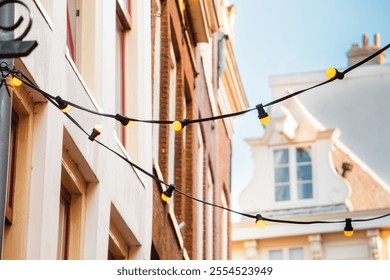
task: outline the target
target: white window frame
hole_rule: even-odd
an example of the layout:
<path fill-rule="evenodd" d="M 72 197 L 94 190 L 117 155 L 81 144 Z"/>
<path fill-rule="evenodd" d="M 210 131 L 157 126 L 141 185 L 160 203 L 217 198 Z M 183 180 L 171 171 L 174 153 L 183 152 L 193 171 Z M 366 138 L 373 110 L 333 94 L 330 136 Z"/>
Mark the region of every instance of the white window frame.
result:
<path fill-rule="evenodd" d="M 315 175 L 316 177 L 315 168 L 315 146 L 311 143 L 304 143 L 304 144 L 284 146 L 280 146 L 274 147 L 270 150 L 270 156 L 272 164 L 271 173 L 272 171 L 272 180 L 273 192 L 272 190 L 273 201 L 278 204 L 288 204 L 292 202 L 308 203 L 313 201 L 316 196 L 316 192 Z M 311 161 L 312 177 L 311 181 L 312 185 L 312 197 L 304 199 L 305 198 L 299 199 L 298 196 L 298 187 L 297 168 L 298 166 L 296 158 L 296 148 L 302 148 L 307 147 L 311 148 Z M 275 168 L 274 155 L 274 151 L 287 149 L 289 156 L 289 161 L 288 165 L 289 169 L 289 175 L 290 179 L 289 183 L 290 187 L 290 200 L 285 200 L 277 201 L 276 198 Z"/>

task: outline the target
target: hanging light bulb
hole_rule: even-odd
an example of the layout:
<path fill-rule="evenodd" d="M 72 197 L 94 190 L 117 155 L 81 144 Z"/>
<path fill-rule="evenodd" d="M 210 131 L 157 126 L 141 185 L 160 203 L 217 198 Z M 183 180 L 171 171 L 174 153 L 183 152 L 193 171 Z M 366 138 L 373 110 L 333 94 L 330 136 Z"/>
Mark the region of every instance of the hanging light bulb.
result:
<path fill-rule="evenodd" d="M 183 129 L 184 127 L 190 123 L 190 119 L 186 118 L 182 120 L 177 120 L 172 123 L 172 126 L 175 131 L 179 131 Z"/>
<path fill-rule="evenodd" d="M 89 140 L 94 141 L 97 136 L 100 135 L 103 129 L 102 125 L 98 124 L 99 125 L 95 125 L 95 127 L 93 129 L 91 134 L 88 138 Z"/>
<path fill-rule="evenodd" d="M 256 222 L 255 222 L 257 227 L 260 228 L 264 228 L 266 226 L 266 222 L 265 221 L 260 214 L 257 214 L 256 217 Z"/>
<path fill-rule="evenodd" d="M 265 125 L 269 122 L 270 118 L 268 114 L 264 109 L 263 105 L 261 104 L 257 105 L 256 104 L 256 108 L 258 112 L 258 117 L 260 121 L 263 125 Z"/>
<path fill-rule="evenodd" d="M 172 196 L 173 192 L 175 189 L 176 188 L 175 185 L 171 184 L 170 184 L 168 188 L 169 189 L 167 189 L 163 192 L 161 196 L 162 200 L 166 202 L 169 201 L 169 200 Z"/>
<path fill-rule="evenodd" d="M 23 72 L 19 70 L 20 71 L 16 71 L 12 73 L 12 78 L 10 80 L 11 84 L 16 87 L 18 87 L 22 85 Z"/>
<path fill-rule="evenodd" d="M 122 125 L 126 127 L 130 127 L 133 123 L 130 119 L 126 117 L 119 114 L 116 114 L 115 117 L 115 119 L 119 121 Z"/>
<path fill-rule="evenodd" d="M 325 74 L 329 79 L 334 79 L 332 78 L 340 79 L 340 80 L 344 78 L 344 74 L 338 71 L 336 68 L 331 67 L 326 69 Z"/>
<path fill-rule="evenodd" d="M 344 235 L 347 237 L 352 237 L 354 232 L 353 229 L 352 224 L 352 220 L 349 218 L 348 217 L 345 221 L 346 223 L 344 229 Z"/>
<path fill-rule="evenodd" d="M 70 105 L 59 96 L 58 95 L 55 99 L 55 100 L 57 103 L 60 110 L 65 113 L 69 111 L 70 107 Z"/>

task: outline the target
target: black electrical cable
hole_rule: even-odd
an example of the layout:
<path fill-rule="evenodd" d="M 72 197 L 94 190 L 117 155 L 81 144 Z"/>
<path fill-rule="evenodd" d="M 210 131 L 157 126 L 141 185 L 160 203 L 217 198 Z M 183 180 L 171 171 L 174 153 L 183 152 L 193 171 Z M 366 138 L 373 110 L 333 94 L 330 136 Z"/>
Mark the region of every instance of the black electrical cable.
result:
<path fill-rule="evenodd" d="M 185 193 L 175 187 L 174 191 L 175 191 L 182 195 L 200 203 L 225 210 L 249 218 L 254 218 L 261 217 L 262 220 L 276 223 L 297 224 L 318 224 L 343 223 L 346 221 L 297 221 L 276 219 L 264 217 L 260 215 L 253 215 L 244 213 L 212 203 L 205 201 Z M 332 78 L 310 87 L 292 93 L 283 97 L 270 102 L 261 107 L 267 107 L 279 103 L 292 97 L 307 91 L 324 85 L 333 81 L 338 78 L 343 78 L 345 74 L 367 62 L 390 47 L 390 43 L 371 55 L 341 72 L 341 76 Z M 98 140 L 93 140 L 103 147 L 116 155 L 129 164 L 154 180 L 169 187 L 170 185 L 129 160 L 125 157 L 112 149 Z M 211 117 L 191 120 L 186 118 L 186 125 L 192 123 L 198 123 L 242 115 L 258 108 L 251 108 L 238 112 Z M 21 73 L 24 81 L 26 85 L 40 93 L 51 103 L 59 109 L 57 102 L 55 97 L 42 90 L 37 86 L 27 77 Z M 61 100 L 76 108 L 99 116 L 117 119 L 117 115 L 101 113 L 96 111 L 91 110 L 61 98 Z M 6 63 L 2 62 L 0 65 L 3 78 L 1 82 L 0 86 L 4 83 L 8 86 L 4 79 L 11 73 L 13 74 L 21 72 L 16 71 Z M 175 121 L 163 120 L 142 120 L 120 116 L 123 118 L 130 121 L 157 124 L 171 124 Z M 351 220 L 355 222 L 364 222 L 379 219 L 390 216 L 390 212 L 383 215 L 371 218 Z M 71 116 L 67 112 L 63 113 L 83 132 L 88 136 L 89 136 L 88 132 Z M 5 75 L 3 71 L 7 71 L 9 73 Z"/>

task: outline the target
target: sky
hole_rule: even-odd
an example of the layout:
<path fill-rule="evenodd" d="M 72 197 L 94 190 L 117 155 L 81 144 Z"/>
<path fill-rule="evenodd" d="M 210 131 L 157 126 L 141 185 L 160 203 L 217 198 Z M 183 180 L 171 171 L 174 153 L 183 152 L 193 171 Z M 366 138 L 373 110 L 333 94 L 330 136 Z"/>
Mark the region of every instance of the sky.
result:
<path fill-rule="evenodd" d="M 324 1 L 308 0 L 229 0 L 230 4 L 235 4 L 237 11 L 234 29 L 234 51 L 244 89 L 251 109 L 257 104 L 271 101 L 271 90 L 269 83 L 269 76 L 323 71 L 330 66 L 342 70 L 347 68 L 347 58 L 346 54 L 355 43 L 362 45 L 362 36 L 367 33 L 369 40 L 369 45 L 373 44 L 374 33 L 379 33 L 382 47 L 390 43 L 390 0 L 330 0 Z M 241 190 L 248 185 L 253 173 L 254 164 L 250 148 L 245 139 L 262 137 L 263 130 L 257 119 L 256 111 L 236 118 L 233 139 L 232 177 L 232 209 L 241 210 L 237 200 Z M 241 217 L 232 214 L 233 221 L 238 221 Z M 386 63 L 390 63 L 390 52 L 386 58 Z"/>

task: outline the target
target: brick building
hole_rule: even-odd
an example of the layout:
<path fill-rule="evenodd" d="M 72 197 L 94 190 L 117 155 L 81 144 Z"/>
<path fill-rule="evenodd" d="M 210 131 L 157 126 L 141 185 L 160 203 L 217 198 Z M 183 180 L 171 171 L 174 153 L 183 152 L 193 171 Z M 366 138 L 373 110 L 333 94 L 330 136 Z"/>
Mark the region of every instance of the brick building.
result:
<path fill-rule="evenodd" d="M 228 1 L 185 1 L 167 0 L 165 1 L 152 1 L 152 21 L 154 73 L 153 79 L 154 113 L 157 119 L 166 120 L 199 119 L 243 110 L 247 104 L 232 50 L 233 33 L 231 29 L 235 12 L 234 7 L 228 5 Z M 206 201 L 229 207 L 230 203 L 230 169 L 232 129 L 232 119 L 192 124 L 177 132 L 167 125 L 154 128 L 154 139 L 160 139 L 155 143 L 158 149 L 154 151 L 154 173 L 167 182 L 173 183 L 183 192 Z M 226 259 L 230 257 L 230 216 L 226 211 L 218 210 L 177 194 L 167 203 L 163 202 L 159 195 L 166 188 L 156 183 L 154 187 L 154 209 L 153 248 L 152 257 L 158 259 Z"/>
<path fill-rule="evenodd" d="M 250 184 L 241 192 L 240 203 L 245 212 L 259 214 L 277 219 L 300 221 L 343 221 L 348 218 L 359 220 L 382 216 L 390 212 L 390 195 L 388 165 L 390 146 L 387 140 L 389 135 L 389 113 L 384 104 L 388 104 L 390 71 L 389 65 L 383 64 L 383 53 L 368 63 L 349 73 L 344 79 L 316 89 L 311 92 L 297 96 L 271 107 L 270 113 L 271 119 L 261 139 L 249 139 L 255 159 L 255 172 Z M 253 221 L 243 220 L 233 226 L 233 259 L 389 259 L 390 223 L 389 216 L 383 218 L 352 224 L 354 230 L 353 237 L 346 238 L 343 233 L 345 223 L 334 224 L 296 225 L 269 223 L 265 229 L 257 229 Z M 322 82 L 326 79 L 323 72 L 270 77 L 273 99 Z M 379 49 L 379 36 L 375 35 L 375 45 L 368 45 L 368 37 L 364 35 L 363 46 L 354 45 L 348 53 L 349 65 L 356 63 Z"/>

